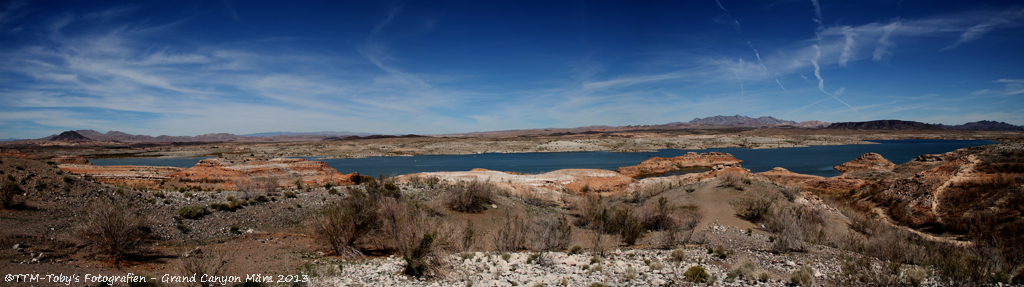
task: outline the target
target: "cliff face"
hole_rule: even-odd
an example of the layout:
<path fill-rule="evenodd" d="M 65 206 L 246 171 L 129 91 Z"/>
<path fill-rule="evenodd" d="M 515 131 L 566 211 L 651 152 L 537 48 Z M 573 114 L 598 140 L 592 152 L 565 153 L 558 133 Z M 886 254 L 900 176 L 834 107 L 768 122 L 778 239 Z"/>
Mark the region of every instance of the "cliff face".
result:
<path fill-rule="evenodd" d="M 701 153 L 689 152 L 687 154 L 671 158 L 653 157 L 642 162 L 635 166 L 620 167 L 616 171 L 625 176 L 634 178 L 645 175 L 655 175 L 686 168 L 701 167 L 730 166 L 734 166 L 744 162 L 737 159 L 730 154 L 717 152 Z"/>

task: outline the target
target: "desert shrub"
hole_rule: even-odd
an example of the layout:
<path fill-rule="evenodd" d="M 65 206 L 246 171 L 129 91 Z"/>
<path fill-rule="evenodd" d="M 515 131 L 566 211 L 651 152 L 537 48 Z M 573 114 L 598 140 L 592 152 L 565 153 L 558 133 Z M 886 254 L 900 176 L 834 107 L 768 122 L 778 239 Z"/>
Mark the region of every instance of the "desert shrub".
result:
<path fill-rule="evenodd" d="M 258 183 L 259 187 L 263 194 L 268 195 L 278 195 L 280 188 L 279 178 L 272 176 L 268 177 L 259 178 Z"/>
<path fill-rule="evenodd" d="M 732 249 L 727 249 L 722 246 L 723 245 L 718 245 L 714 248 L 708 248 L 708 253 L 720 259 L 725 259 L 729 256 L 735 253 Z"/>
<path fill-rule="evenodd" d="M 603 199 L 597 195 L 593 194 L 578 198 L 574 204 L 575 207 L 579 216 L 576 222 L 578 226 L 594 229 L 601 227 L 603 227 L 604 222 L 607 221 L 607 211 L 603 203 Z"/>
<path fill-rule="evenodd" d="M 624 277 L 625 281 L 630 281 L 636 278 L 637 276 L 637 270 L 631 266 L 627 266 L 626 270 L 624 272 Z"/>
<path fill-rule="evenodd" d="M 643 202 L 652 197 L 657 196 L 672 188 L 671 183 L 667 182 L 658 182 L 644 185 L 639 188 L 632 193 L 630 197 L 628 197 L 628 202 L 635 203 L 639 203 Z"/>
<path fill-rule="evenodd" d="M 461 245 L 463 250 L 470 250 L 475 243 L 479 236 L 478 231 L 474 227 L 473 221 L 467 219 L 467 221 L 461 233 Z"/>
<path fill-rule="evenodd" d="M 220 277 L 225 276 L 229 263 L 233 261 L 231 253 L 221 250 L 203 249 L 198 247 L 194 248 L 187 248 L 184 244 L 180 248 L 179 259 L 181 271 L 185 274 L 202 274 Z M 193 282 L 191 286 L 214 286 L 217 284 L 210 282 Z"/>
<path fill-rule="evenodd" d="M 14 181 L 9 178 L 8 180 L 5 180 L 0 188 L 0 204 L 3 208 L 8 209 L 12 208 L 15 204 L 15 196 L 24 192 L 22 188 L 19 183 Z"/>
<path fill-rule="evenodd" d="M 766 281 L 770 279 L 770 275 L 754 262 L 748 259 L 745 259 L 733 266 L 727 274 L 727 280 L 742 279 L 746 281 Z"/>
<path fill-rule="evenodd" d="M 809 265 L 805 265 L 800 268 L 792 273 L 790 279 L 790 283 L 794 285 L 799 286 L 806 287 L 813 286 L 814 282 L 814 270 Z"/>
<path fill-rule="evenodd" d="M 178 213 L 182 218 L 191 219 L 199 219 L 211 212 L 204 206 L 193 205 L 183 206 L 183 207 L 179 208 Z"/>
<path fill-rule="evenodd" d="M 682 248 L 675 248 L 670 254 L 670 259 L 675 262 L 682 262 L 686 260 L 686 250 Z"/>
<path fill-rule="evenodd" d="M 686 270 L 683 274 L 684 280 L 695 283 L 707 283 L 711 277 L 702 266 L 693 266 Z"/>
<path fill-rule="evenodd" d="M 259 182 L 250 178 L 246 177 L 232 182 L 235 187 L 237 191 L 242 197 L 243 200 L 248 200 L 258 192 L 260 188 Z"/>
<path fill-rule="evenodd" d="M 527 229 L 526 222 L 521 215 L 511 213 L 507 209 L 501 221 L 497 223 L 498 228 L 492 234 L 492 240 L 497 251 L 504 252 L 510 252 L 522 250 L 526 247 Z"/>
<path fill-rule="evenodd" d="M 474 213 L 483 211 L 488 209 L 487 205 L 493 203 L 493 197 L 495 193 L 496 186 L 486 181 L 472 180 L 474 181 L 463 182 L 450 186 L 444 203 L 453 210 L 461 212 L 469 212 Z"/>
<path fill-rule="evenodd" d="M 744 184 L 749 184 L 750 181 L 743 175 L 737 172 L 725 172 L 718 175 L 717 177 L 719 180 L 719 186 L 724 187 L 728 187 L 743 191 L 745 187 Z"/>
<path fill-rule="evenodd" d="M 441 220 L 430 217 L 423 208 L 411 203 L 399 201 L 393 198 L 386 198 L 380 203 L 382 223 L 380 227 L 389 238 L 390 247 L 397 251 L 401 255 L 405 265 L 403 273 L 410 276 L 421 277 L 434 277 L 443 275 L 450 266 L 446 258 L 447 252 L 454 252 L 459 244 L 454 231 L 455 227 Z"/>
<path fill-rule="evenodd" d="M 639 238 L 642 237 L 645 230 L 637 215 L 633 213 L 631 209 L 627 208 L 619 208 L 615 210 L 614 215 L 610 220 L 608 224 L 607 231 L 613 234 L 618 234 L 622 242 L 628 245 L 634 245 Z"/>
<path fill-rule="evenodd" d="M 575 245 L 569 250 L 568 255 L 571 255 L 582 254 L 583 250 L 583 248 L 582 247 L 578 245 Z"/>
<path fill-rule="evenodd" d="M 287 191 L 283 193 L 283 196 L 286 198 L 296 198 L 297 196 L 295 192 Z"/>
<path fill-rule="evenodd" d="M 367 194 L 374 200 L 384 197 L 399 198 L 401 197 L 401 188 L 396 183 L 394 177 L 381 175 L 375 180 L 371 177 L 365 177 L 362 181 Z"/>
<path fill-rule="evenodd" d="M 563 216 L 558 218 L 542 217 L 538 217 L 533 220 L 534 229 L 532 233 L 533 250 L 541 252 L 541 257 L 546 252 L 557 250 L 565 250 L 571 242 L 572 232 L 572 227 L 567 219 Z"/>
<path fill-rule="evenodd" d="M 674 209 L 670 215 L 672 219 L 663 231 L 660 241 L 661 247 L 666 249 L 673 248 L 680 244 L 685 244 L 689 242 L 702 216 L 697 206 L 682 206 Z"/>
<path fill-rule="evenodd" d="M 355 193 L 352 197 L 340 203 L 327 204 L 318 210 L 309 214 L 308 224 L 313 236 L 326 245 L 337 255 L 342 256 L 355 257 L 360 254 L 353 246 L 356 240 L 370 232 L 378 223 L 374 207 L 365 194 Z"/>
<path fill-rule="evenodd" d="M 735 210 L 738 217 L 754 222 L 760 222 L 771 216 L 772 206 L 776 204 L 782 196 L 778 191 L 765 187 L 756 187 L 744 193 L 742 197 L 730 203 Z"/>
<path fill-rule="evenodd" d="M 145 216 L 140 210 L 133 207 L 121 199 L 107 199 L 95 200 L 83 213 L 81 236 L 89 242 L 96 245 L 101 251 L 117 260 L 123 259 L 140 251 L 147 240 L 151 229 L 144 220 Z"/>

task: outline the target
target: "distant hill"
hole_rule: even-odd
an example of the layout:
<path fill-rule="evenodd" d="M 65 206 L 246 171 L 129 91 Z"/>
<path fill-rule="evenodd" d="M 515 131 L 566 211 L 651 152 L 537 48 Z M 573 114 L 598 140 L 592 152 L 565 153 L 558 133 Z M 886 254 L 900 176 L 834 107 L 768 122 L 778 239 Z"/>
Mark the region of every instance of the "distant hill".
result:
<path fill-rule="evenodd" d="M 960 125 L 941 125 L 944 127 L 949 129 L 966 130 L 975 130 L 998 131 L 1024 131 L 1024 127 L 1010 124 L 1004 122 L 1000 122 L 983 120 L 984 121 L 970 122 Z"/>
<path fill-rule="evenodd" d="M 778 126 L 781 125 L 795 125 L 798 123 L 794 121 L 781 120 L 770 116 L 764 116 L 757 118 L 753 118 L 739 115 L 729 116 L 723 116 L 719 115 L 705 118 L 696 118 L 688 122 L 692 125 L 713 126 L 748 127 Z"/>
<path fill-rule="evenodd" d="M 67 131 L 58 135 L 52 136 L 48 138 L 48 141 L 55 141 L 76 143 L 93 141 L 93 140 L 84 136 L 77 132 L 73 131 Z"/>
<path fill-rule="evenodd" d="M 287 132 L 265 133 L 266 135 L 253 134 L 256 136 L 244 135 L 237 135 L 226 133 L 216 133 L 193 136 L 172 136 L 162 135 L 158 136 L 140 135 L 135 135 L 117 131 L 109 131 L 106 133 L 101 133 L 94 130 L 78 130 L 65 132 L 59 135 L 54 135 L 39 139 L 36 141 L 52 141 L 56 138 L 65 139 L 60 141 L 68 141 L 81 136 L 86 141 L 133 143 L 183 142 L 218 142 L 241 141 L 299 141 L 320 140 L 331 137 L 358 135 L 371 135 L 365 134 L 346 132 L 325 132 L 303 133 L 291 133 Z"/>
<path fill-rule="evenodd" d="M 855 122 L 845 122 L 833 123 L 825 129 L 857 130 L 940 130 L 945 129 L 941 126 L 912 121 L 892 120 L 875 120 L 877 121 Z"/>

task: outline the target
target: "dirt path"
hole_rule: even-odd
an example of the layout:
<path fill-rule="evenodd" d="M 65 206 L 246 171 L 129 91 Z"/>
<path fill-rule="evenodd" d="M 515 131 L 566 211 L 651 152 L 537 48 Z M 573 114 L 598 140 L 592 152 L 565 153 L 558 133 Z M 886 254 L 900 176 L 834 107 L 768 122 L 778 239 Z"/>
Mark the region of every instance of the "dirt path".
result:
<path fill-rule="evenodd" d="M 723 188 L 709 184 L 698 187 L 694 192 L 688 194 L 687 201 L 691 204 L 698 206 L 703 216 L 702 220 L 698 225 L 697 230 L 703 229 L 712 223 L 716 222 L 721 225 L 734 226 L 743 229 L 756 227 L 753 223 L 736 217 L 734 208 L 728 203 L 739 198 L 741 192 L 731 188 Z"/>

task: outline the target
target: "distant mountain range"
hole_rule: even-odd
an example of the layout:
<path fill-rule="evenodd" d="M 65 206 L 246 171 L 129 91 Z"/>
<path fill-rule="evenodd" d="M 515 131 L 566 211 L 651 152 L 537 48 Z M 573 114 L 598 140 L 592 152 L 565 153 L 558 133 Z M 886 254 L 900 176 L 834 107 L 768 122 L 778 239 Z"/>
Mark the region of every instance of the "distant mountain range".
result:
<path fill-rule="evenodd" d="M 984 121 L 971 122 L 961 125 L 956 125 L 952 126 L 946 125 L 939 125 L 948 129 L 969 130 L 977 130 L 1000 131 L 1024 131 L 1024 127 L 1010 124 L 1003 122 L 999 122 L 983 120 Z"/>
<path fill-rule="evenodd" d="M 859 122 L 847 122 L 829 123 L 818 121 L 810 121 L 798 122 L 778 119 L 770 116 L 754 118 L 740 115 L 696 118 L 688 122 L 675 122 L 657 125 L 644 125 L 610 126 L 600 125 L 572 128 L 559 128 L 515 130 L 453 134 L 449 136 L 476 135 L 550 135 L 631 131 L 691 129 L 737 128 L 818 128 L 848 130 L 942 130 L 946 129 L 961 130 L 1012 131 L 1024 131 L 1024 127 L 996 121 L 979 121 L 956 125 L 931 124 L 912 121 L 892 120 L 882 120 Z M 417 135 L 394 136 L 365 133 L 327 131 L 315 132 L 270 132 L 239 135 L 224 133 L 217 133 L 194 136 L 166 136 L 133 135 L 117 131 L 102 133 L 92 130 L 75 130 L 34 140 L 9 139 L 4 141 L 15 143 L 61 142 L 70 143 L 107 142 L 135 143 L 178 142 L 218 142 L 241 141 L 299 141 L 322 140 L 349 140 L 400 137 L 416 137 Z"/>
<path fill-rule="evenodd" d="M 892 120 L 875 120 L 877 121 L 855 122 L 844 122 L 834 123 L 826 127 L 826 129 L 859 130 L 941 130 L 945 129 L 964 130 L 1006 131 L 1024 131 L 1024 127 L 1012 125 L 1004 122 L 986 121 L 971 122 L 960 125 L 952 125 L 930 124 L 912 121 Z"/>

